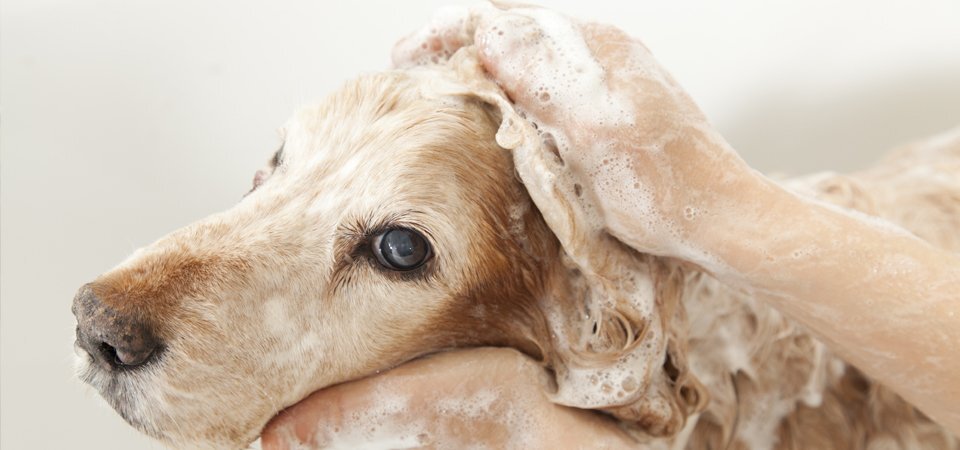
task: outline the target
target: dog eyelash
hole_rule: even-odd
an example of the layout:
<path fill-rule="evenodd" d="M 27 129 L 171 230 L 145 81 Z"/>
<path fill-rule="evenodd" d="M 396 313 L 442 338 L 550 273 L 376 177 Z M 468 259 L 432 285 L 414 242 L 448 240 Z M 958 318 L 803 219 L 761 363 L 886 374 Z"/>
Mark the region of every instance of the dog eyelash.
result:
<path fill-rule="evenodd" d="M 285 143 L 282 143 L 280 147 L 274 154 L 270 161 L 271 168 L 276 168 L 280 166 L 283 162 L 284 151 L 284 147 Z"/>
<path fill-rule="evenodd" d="M 245 197 L 257 190 L 258 187 L 284 163 L 284 156 L 283 151 L 285 142 L 282 142 L 280 148 L 274 153 L 269 162 L 270 172 L 268 173 L 262 169 L 256 172 L 252 188 L 243 195 Z"/>
<path fill-rule="evenodd" d="M 386 276 L 405 281 L 424 280 L 434 275 L 433 262 L 435 255 L 417 269 L 405 272 L 392 271 L 383 267 L 372 252 L 371 245 L 375 237 L 393 228 L 410 228 L 422 234 L 435 253 L 434 238 L 425 228 L 418 225 L 410 216 L 418 214 L 415 210 L 396 214 L 376 220 L 370 217 L 359 218 L 349 223 L 341 225 L 339 233 L 340 239 L 339 249 L 335 251 L 338 255 L 335 272 L 335 278 L 348 279 L 340 275 L 351 270 L 355 262 L 363 261 L 382 273 Z"/>

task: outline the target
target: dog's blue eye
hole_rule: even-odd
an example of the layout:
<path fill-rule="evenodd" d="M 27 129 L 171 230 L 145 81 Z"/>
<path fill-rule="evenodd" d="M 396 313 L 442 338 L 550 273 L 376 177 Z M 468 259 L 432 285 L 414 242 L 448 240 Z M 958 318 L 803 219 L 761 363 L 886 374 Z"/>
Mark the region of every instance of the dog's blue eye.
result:
<path fill-rule="evenodd" d="M 397 228 L 388 230 L 376 238 L 373 243 L 373 250 L 381 264 L 392 270 L 405 271 L 414 269 L 422 265 L 430 257 L 430 246 L 421 234 L 413 230 L 405 228 Z"/>

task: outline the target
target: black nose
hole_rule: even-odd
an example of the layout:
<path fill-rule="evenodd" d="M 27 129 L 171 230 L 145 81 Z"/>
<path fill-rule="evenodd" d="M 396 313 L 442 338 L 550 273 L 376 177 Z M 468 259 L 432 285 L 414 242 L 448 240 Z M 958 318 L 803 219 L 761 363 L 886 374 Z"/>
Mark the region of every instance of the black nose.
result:
<path fill-rule="evenodd" d="M 76 337 L 78 345 L 90 354 L 95 363 L 102 368 L 109 370 L 130 369 L 144 365 L 156 357 L 160 347 L 160 343 L 148 324 L 136 316 L 136 312 L 123 312 L 106 304 L 95 294 L 92 286 L 88 284 L 81 288 L 74 300 L 72 309 L 77 321 Z"/>

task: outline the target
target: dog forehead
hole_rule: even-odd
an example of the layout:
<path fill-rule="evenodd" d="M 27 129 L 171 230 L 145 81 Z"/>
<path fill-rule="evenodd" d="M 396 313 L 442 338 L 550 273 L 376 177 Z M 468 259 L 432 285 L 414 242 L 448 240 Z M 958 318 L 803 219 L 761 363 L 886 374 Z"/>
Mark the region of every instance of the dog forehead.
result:
<path fill-rule="evenodd" d="M 496 176 L 477 168 L 497 165 L 491 160 L 501 160 L 505 156 L 490 149 L 495 146 L 493 125 L 462 96 L 446 94 L 457 90 L 456 86 L 431 72 L 426 71 L 415 76 L 405 73 L 385 73 L 354 80 L 320 104 L 299 110 L 285 126 L 284 163 L 281 167 L 284 189 L 290 192 L 313 190 L 311 210 L 342 211 L 356 207 L 367 209 L 398 203 L 417 209 L 460 206 L 467 190 L 482 188 L 480 179 L 487 180 Z"/>
<path fill-rule="evenodd" d="M 366 153 L 365 157 L 390 156 L 394 153 L 415 150 L 411 144 L 429 144 L 455 133 L 452 129 L 470 119 L 467 102 L 462 94 L 467 91 L 465 87 L 448 78 L 443 70 L 435 68 L 430 70 L 385 72 L 366 76 L 350 81 L 319 103 L 298 110 L 284 127 L 286 144 L 290 145 L 289 152 L 321 164 L 348 160 L 357 153 Z"/>

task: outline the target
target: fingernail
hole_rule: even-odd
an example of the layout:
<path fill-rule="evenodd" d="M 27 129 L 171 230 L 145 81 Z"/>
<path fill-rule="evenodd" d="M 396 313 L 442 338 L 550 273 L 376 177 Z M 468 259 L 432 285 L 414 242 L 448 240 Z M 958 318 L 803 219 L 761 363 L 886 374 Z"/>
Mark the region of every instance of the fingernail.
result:
<path fill-rule="evenodd" d="M 289 450 L 290 446 L 290 442 L 288 437 L 284 436 L 286 428 L 284 427 L 282 432 L 277 426 L 270 426 L 264 430 L 261 436 L 261 447 L 265 450 Z"/>

